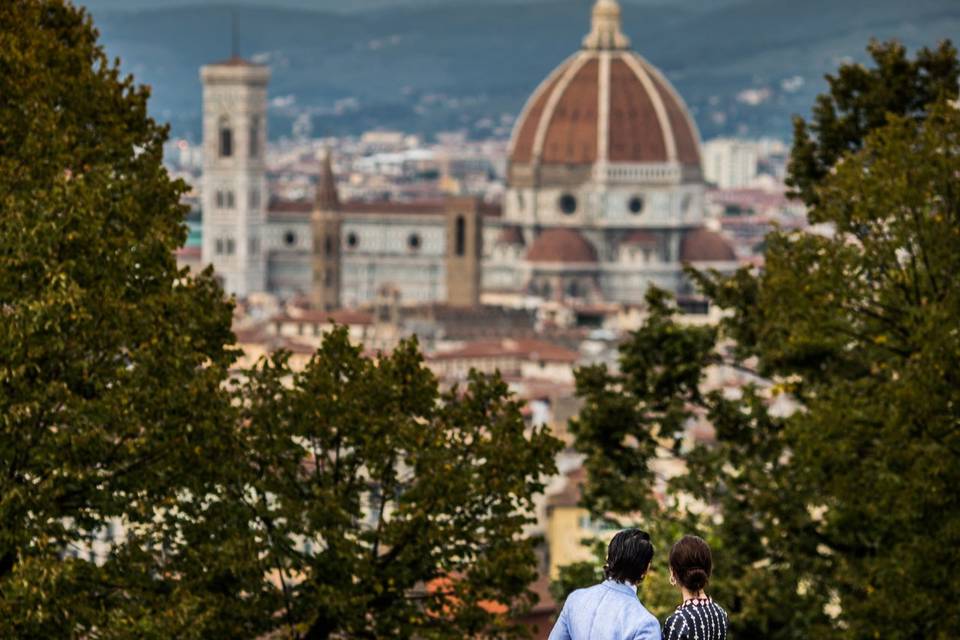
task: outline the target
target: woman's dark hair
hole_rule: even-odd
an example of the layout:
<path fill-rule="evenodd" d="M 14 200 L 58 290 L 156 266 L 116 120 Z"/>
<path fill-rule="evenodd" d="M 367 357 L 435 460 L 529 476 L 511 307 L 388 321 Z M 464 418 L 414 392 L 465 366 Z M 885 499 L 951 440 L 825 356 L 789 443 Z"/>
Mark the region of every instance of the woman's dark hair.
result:
<path fill-rule="evenodd" d="M 680 584 L 689 591 L 698 592 L 707 585 L 712 571 L 712 555 L 709 546 L 702 538 L 691 535 L 686 535 L 674 544 L 670 552 L 669 559 L 670 567 Z"/>
<path fill-rule="evenodd" d="M 639 583 L 646 573 L 648 569 L 654 553 L 649 534 L 636 528 L 632 528 L 621 531 L 615 535 L 609 544 L 606 563 L 603 568 L 605 579 L 621 582 Z"/>

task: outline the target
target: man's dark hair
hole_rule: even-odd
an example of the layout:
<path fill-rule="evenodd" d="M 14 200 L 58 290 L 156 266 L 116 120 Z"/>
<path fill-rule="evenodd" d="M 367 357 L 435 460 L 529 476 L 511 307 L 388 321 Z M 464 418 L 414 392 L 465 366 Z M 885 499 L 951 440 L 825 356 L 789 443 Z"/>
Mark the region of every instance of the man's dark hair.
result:
<path fill-rule="evenodd" d="M 654 553 L 654 548 L 650 540 L 649 534 L 636 528 L 631 528 L 618 532 L 609 544 L 607 558 L 604 568 L 604 575 L 606 579 L 621 582 L 639 583 L 647 572 Z"/>

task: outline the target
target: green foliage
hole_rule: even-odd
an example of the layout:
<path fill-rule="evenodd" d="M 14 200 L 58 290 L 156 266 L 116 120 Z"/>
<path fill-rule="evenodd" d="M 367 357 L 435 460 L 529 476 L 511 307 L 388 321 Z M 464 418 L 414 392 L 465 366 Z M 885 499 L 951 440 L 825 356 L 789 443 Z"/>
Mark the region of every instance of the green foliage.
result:
<path fill-rule="evenodd" d="M 542 429 L 526 429 L 519 406 L 501 379 L 472 375 L 466 388 L 441 393 L 412 339 L 376 359 L 366 358 L 341 327 L 329 334 L 304 371 L 293 374 L 283 353 L 260 364 L 238 390 L 237 401 L 243 404 L 239 448 L 248 452 L 246 466 L 236 469 L 225 499 L 231 509 L 240 509 L 230 543 L 254 547 L 230 563 L 233 588 L 250 596 L 216 621 L 217 635 L 236 637 L 245 632 L 243 609 L 252 610 L 260 621 L 271 621 L 282 638 L 360 637 L 512 637 L 522 633 L 507 614 L 519 612 L 531 602 L 527 586 L 537 578 L 533 542 L 522 538 L 523 527 L 531 522 L 532 494 L 542 490 L 541 477 L 554 471 L 553 458 L 560 444 Z M 255 534 L 253 538 L 241 527 L 249 522 Z M 211 562 L 203 552 L 196 560 Z"/>
<path fill-rule="evenodd" d="M 532 542 L 522 536 L 544 475 L 552 473 L 558 442 L 539 429 L 526 430 L 518 405 L 501 379 L 473 375 L 465 389 L 441 393 L 412 341 L 375 360 L 363 356 L 341 328 L 331 334 L 305 371 L 293 374 L 284 355 L 269 359 L 230 385 L 234 355 L 230 305 L 208 271 L 198 276 L 178 271 L 173 254 L 186 238 L 181 182 L 171 181 L 160 162 L 166 130 L 147 116 L 147 90 L 122 77 L 96 44 L 97 35 L 84 12 L 57 0 L 13 0 L 0 6 L 0 637 L 130 638 L 337 637 L 512 637 L 524 631 L 511 621 L 534 597 L 526 589 L 536 576 Z M 71 557 L 115 522 L 125 527 L 104 556 Z"/>
<path fill-rule="evenodd" d="M 179 199 L 186 185 L 170 180 L 160 161 L 166 130 L 146 115 L 147 90 L 124 78 L 96 44 L 96 33 L 83 13 L 65 3 L 17 0 L 0 5 L 0 434 L 0 637 L 73 637 L 98 629 L 99 637 L 110 637 L 113 622 L 130 625 L 166 587 L 153 554 L 137 554 L 121 545 L 100 565 L 61 558 L 117 518 L 133 529 L 154 529 L 157 510 L 176 506 L 186 494 L 206 486 L 211 459 L 217 455 L 228 399 L 219 389 L 234 355 L 229 351 L 231 311 L 209 274 L 194 279 L 178 272 L 172 253 L 186 238 Z M 158 635 L 174 635 L 182 601 L 166 596 L 156 612 L 155 625 L 173 624 Z M 135 563 L 124 560 L 129 554 L 140 555 Z"/>
<path fill-rule="evenodd" d="M 576 380 L 576 393 L 584 402 L 579 416 L 570 423 L 571 433 L 575 436 L 578 450 L 586 455 L 584 463 L 591 481 L 583 487 L 585 507 L 604 517 L 634 511 L 648 511 L 656 505 L 650 490 L 654 477 L 649 462 L 663 442 L 676 448 L 684 425 L 690 417 L 690 404 L 701 398 L 698 384 L 702 369 L 715 358 L 710 349 L 715 341 L 715 328 L 705 327 L 690 331 L 680 330 L 670 319 L 672 313 L 665 293 L 652 288 L 647 297 L 650 316 L 643 328 L 634 333 L 621 352 L 620 374 L 609 371 L 605 364 L 578 369 Z"/>
<path fill-rule="evenodd" d="M 659 433 L 668 420 L 647 421 L 643 408 L 655 401 L 666 407 L 676 398 L 678 415 L 703 412 L 716 431 L 717 443 L 677 449 L 688 470 L 671 482 L 662 517 L 700 530 L 713 546 L 717 570 L 709 590 L 731 613 L 732 631 L 741 638 L 948 638 L 956 633 L 958 587 L 950 570 L 960 564 L 960 499 L 955 488 L 960 480 L 960 367 L 960 288 L 954 275 L 960 267 L 960 111 L 944 102 L 915 105 L 901 115 L 865 116 L 870 109 L 885 110 L 881 83 L 900 88 L 929 75 L 956 80 L 955 52 L 945 46 L 939 55 L 955 58 L 916 66 L 885 64 L 880 75 L 844 68 L 832 92 L 818 104 L 838 104 L 859 118 L 830 153 L 836 153 L 821 176 L 808 175 L 813 221 L 827 223 L 825 233 L 776 232 L 768 236 L 765 270 L 730 275 L 691 273 L 709 299 L 729 311 L 716 336 L 704 336 L 702 328 L 678 325 L 653 303 L 651 318 L 623 350 L 624 363 L 638 351 L 646 354 L 644 370 L 623 366 L 623 373 L 604 379 L 605 388 L 632 389 L 627 398 L 586 394 L 590 415 L 605 415 L 611 408 L 636 417 L 642 434 Z M 645 460 L 628 459 L 618 423 L 607 436 L 599 423 L 575 433 L 592 469 L 607 468 L 589 505 L 627 513 L 651 505 L 640 493 L 656 488 L 648 471 L 652 446 L 634 452 Z M 703 385 L 706 364 L 719 364 L 750 376 L 741 395 L 690 392 L 690 385 Z M 647 381 L 662 361 L 693 363 L 685 385 L 665 386 L 668 396 L 657 399 Z M 806 153 L 801 147 L 794 155 L 794 176 Z M 818 145 L 838 132 L 822 127 Z M 634 485 L 623 491 L 607 478 Z M 773 407 L 786 398 L 794 410 Z"/>
<path fill-rule="evenodd" d="M 797 196 L 813 209 L 813 220 L 818 221 L 815 207 L 820 201 L 817 187 L 844 155 L 861 149 L 869 132 L 883 126 L 889 114 L 904 116 L 920 120 L 926 116 L 927 106 L 937 101 L 956 100 L 959 92 L 960 66 L 955 47 L 947 40 L 934 49 L 924 48 L 918 51 L 915 60 L 910 60 L 903 45 L 895 41 L 883 42 L 872 41 L 867 48 L 876 66 L 870 69 L 858 64 L 842 65 L 836 75 L 828 75 L 829 93 L 818 95 L 811 124 L 798 116 L 794 118 L 794 140 L 788 172 L 787 182 Z"/>

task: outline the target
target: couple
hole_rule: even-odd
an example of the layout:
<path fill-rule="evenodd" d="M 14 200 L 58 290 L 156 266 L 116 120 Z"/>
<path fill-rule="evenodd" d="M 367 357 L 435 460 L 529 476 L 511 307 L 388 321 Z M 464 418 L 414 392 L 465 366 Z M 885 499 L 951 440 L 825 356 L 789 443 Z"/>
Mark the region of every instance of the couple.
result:
<path fill-rule="evenodd" d="M 686 535 L 671 548 L 669 559 L 672 585 L 679 587 L 684 601 L 666 620 L 662 637 L 659 622 L 641 603 L 637 596 L 637 587 L 643 580 L 649 568 L 654 552 L 649 535 L 637 529 L 628 529 L 618 533 L 610 542 L 604 571 L 605 581 L 593 587 L 577 590 L 569 595 L 548 640 L 662 640 L 721 640 L 726 638 L 728 621 L 726 612 L 703 592 L 712 571 L 712 556 L 708 544 L 699 537 Z"/>

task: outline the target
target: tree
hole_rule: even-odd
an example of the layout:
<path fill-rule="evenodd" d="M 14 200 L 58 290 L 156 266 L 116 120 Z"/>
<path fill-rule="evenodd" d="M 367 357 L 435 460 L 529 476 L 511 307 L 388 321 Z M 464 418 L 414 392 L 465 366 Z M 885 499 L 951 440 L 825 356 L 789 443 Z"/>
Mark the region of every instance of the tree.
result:
<path fill-rule="evenodd" d="M 763 311 L 748 318 L 757 328 L 754 348 L 765 371 L 786 381 L 803 408 L 786 422 L 789 451 L 795 457 L 799 483 L 812 496 L 808 509 L 819 514 L 815 528 L 832 569 L 830 586 L 842 606 L 839 620 L 849 637 L 948 637 L 957 623 L 956 615 L 942 613 L 958 595 L 956 583 L 942 567 L 956 566 L 960 506 L 954 486 L 960 478 L 957 396 L 958 317 L 960 297 L 955 278 L 960 248 L 960 195 L 955 184 L 960 166 L 960 114 L 953 105 L 930 104 L 926 119 L 892 116 L 889 124 L 867 135 L 863 150 L 845 158 L 818 188 L 818 217 L 834 226 L 832 235 L 774 234 L 767 254 L 767 266 L 759 281 L 757 307 Z"/>
<path fill-rule="evenodd" d="M 829 92 L 818 96 L 813 111 L 812 123 L 808 123 L 799 116 L 794 118 L 794 141 L 789 165 L 787 184 L 793 188 L 793 193 L 812 208 L 819 202 L 817 187 L 844 155 L 860 150 L 869 132 L 885 125 L 889 113 L 921 120 L 926 116 L 928 106 L 938 101 L 957 100 L 960 69 L 956 48 L 948 41 L 942 42 L 936 49 L 924 48 L 918 51 L 915 60 L 908 59 L 905 46 L 895 41 L 883 42 L 872 41 L 867 49 L 876 66 L 870 69 L 858 64 L 843 64 L 836 75 L 828 75 Z"/>
<path fill-rule="evenodd" d="M 425 638 L 512 637 L 524 631 L 510 619 L 531 601 L 526 587 L 537 578 L 533 541 L 522 537 L 524 527 L 532 521 L 532 495 L 544 488 L 540 478 L 555 471 L 553 460 L 560 444 L 542 428 L 526 428 L 519 407 L 502 380 L 472 373 L 466 387 L 441 393 L 434 375 L 424 366 L 416 340 L 403 341 L 392 353 L 370 358 L 350 343 L 345 329 L 339 328 L 325 336 L 322 346 L 302 372 L 293 374 L 285 355 L 280 353 L 252 370 L 236 397 L 242 408 L 238 447 L 248 452 L 247 464 L 236 469 L 222 503 L 211 505 L 223 526 L 215 540 L 193 535 L 189 527 L 182 534 L 185 558 L 196 554 L 181 570 L 196 576 L 221 576 L 216 557 L 203 551 L 205 545 L 228 549 L 254 547 L 230 560 L 229 580 L 240 597 L 214 624 L 209 634 L 234 638 L 247 630 L 240 625 L 249 615 L 272 623 L 275 633 L 288 638 L 369 637 L 420 637 Z"/>
<path fill-rule="evenodd" d="M 877 122 L 864 119 L 865 107 L 850 107 L 858 126 L 836 128 L 818 114 L 818 142 L 797 138 L 792 167 L 795 181 L 811 147 L 820 149 L 822 174 L 804 176 L 812 222 L 825 223 L 825 233 L 775 232 L 768 236 L 765 268 L 759 273 L 743 270 L 731 277 L 690 272 L 709 299 L 729 311 L 715 342 L 694 340 L 701 330 L 665 321 L 655 304 L 648 324 L 627 343 L 622 373 L 605 382 L 605 388 L 632 390 L 625 404 L 643 409 L 653 401 L 667 407 L 674 397 L 689 411 L 702 412 L 717 431 L 717 444 L 679 450 L 688 472 L 671 482 L 670 494 L 709 506 L 721 518 L 697 518 L 689 523 L 712 541 L 719 565 L 712 590 L 731 609 L 731 621 L 739 638 L 849 637 L 946 638 L 955 633 L 957 587 L 949 569 L 957 565 L 960 501 L 954 488 L 960 479 L 957 396 L 960 296 L 955 277 L 960 253 L 960 114 L 950 102 L 934 101 Z M 695 394 L 686 386 L 667 387 L 659 400 L 642 382 L 661 371 L 664 362 L 694 363 L 689 379 L 700 385 L 708 363 L 749 371 L 752 381 L 737 398 L 719 392 Z M 638 437 L 623 439 L 621 429 L 579 431 L 577 446 L 588 454 L 588 465 L 625 481 L 649 465 L 623 452 Z M 851 105 L 852 96 L 881 96 L 887 87 L 917 79 L 915 66 L 878 73 L 842 68 L 832 92 L 817 103 Z M 642 432 L 670 436 L 677 422 L 660 420 L 641 426 Z M 631 350 L 640 347 L 649 354 L 640 372 L 625 363 Z M 776 396 L 788 397 L 797 410 L 776 413 L 769 407 Z M 597 407 L 586 406 L 597 415 L 618 404 L 595 392 Z M 942 61 L 934 66 L 955 83 L 957 62 Z M 682 510 L 665 515 L 682 520 L 698 514 Z M 850 148 L 824 143 L 840 136 Z M 635 480 L 652 490 L 648 475 Z M 648 447 L 633 452 L 640 457 L 650 456 Z"/>
<path fill-rule="evenodd" d="M 720 347 L 725 336 L 716 327 L 679 324 L 669 296 L 654 288 L 647 295 L 648 319 L 622 346 L 618 373 L 601 365 L 577 370 L 577 394 L 585 401 L 580 416 L 570 424 L 578 450 L 585 454 L 588 481 L 584 489 L 584 504 L 595 516 L 615 520 L 619 526 L 636 525 L 650 531 L 656 549 L 653 570 L 640 588 L 644 604 L 663 619 L 676 605 L 677 592 L 669 586 L 668 547 L 685 532 L 694 532 L 707 538 L 716 550 L 717 572 L 710 591 L 729 608 L 737 637 L 795 638 L 810 637 L 815 622 L 822 618 L 823 592 L 812 588 L 798 598 L 795 585 L 816 576 L 819 568 L 787 562 L 770 543 L 783 539 L 783 525 L 808 518 L 801 495 L 784 496 L 781 485 L 789 480 L 780 457 L 784 450 L 782 423 L 769 416 L 761 390 L 747 386 L 741 399 L 730 399 L 719 391 L 704 391 L 704 379 L 710 368 L 725 367 L 750 371 L 731 349 Z M 596 578 L 587 563 L 564 568 L 553 589 L 560 598 Z M 691 448 L 685 441 L 686 427 L 700 415 L 707 419 L 717 431 L 717 444 Z M 687 464 L 687 473 L 671 480 L 666 487 L 653 471 L 654 460 L 664 454 L 673 455 Z M 816 547 L 816 542 L 794 537 L 790 543 L 806 550 Z M 598 548 L 596 566 L 602 564 L 604 548 Z"/>
<path fill-rule="evenodd" d="M 147 89 L 136 86 L 105 58 L 88 15 L 68 4 L 52 0 L 14 0 L 0 4 L 0 521 L 0 635 L 7 637 L 93 637 L 109 637 L 115 628 L 133 635 L 177 635 L 187 601 L 170 596 L 170 585 L 158 568 L 159 555 L 137 546 L 138 532 L 155 529 L 157 512 L 175 507 L 184 495 L 206 486 L 207 459 L 216 453 L 229 398 L 219 390 L 232 360 L 231 309 L 208 273 L 195 278 L 177 270 L 172 251 L 185 241 L 184 208 L 178 203 L 186 185 L 169 178 L 160 161 L 167 130 L 146 115 Z M 116 518 L 126 523 L 130 540 L 96 563 L 70 557 Z"/>

